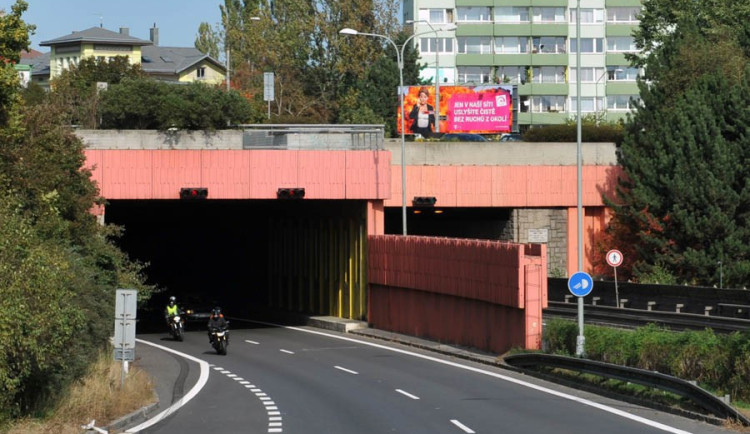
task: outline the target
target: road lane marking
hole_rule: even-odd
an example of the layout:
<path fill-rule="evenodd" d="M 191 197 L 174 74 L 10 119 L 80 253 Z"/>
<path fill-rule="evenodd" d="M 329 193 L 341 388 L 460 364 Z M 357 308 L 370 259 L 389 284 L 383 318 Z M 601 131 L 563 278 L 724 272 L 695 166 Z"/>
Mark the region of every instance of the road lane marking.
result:
<path fill-rule="evenodd" d="M 395 389 L 395 391 L 408 397 L 415 400 L 419 400 L 420 399 L 419 397 L 409 393 L 400 389 Z"/>
<path fill-rule="evenodd" d="M 240 377 L 223 368 L 219 368 L 221 373 L 235 381 L 237 381 L 252 392 L 254 393 L 266 410 L 268 418 L 268 432 L 283 432 L 282 426 L 283 424 L 278 408 L 268 395 L 261 390 L 261 389 Z"/>
<path fill-rule="evenodd" d="M 472 430 L 457 420 L 456 419 L 452 419 L 451 422 L 452 423 L 461 429 L 465 432 L 469 434 L 472 434 L 476 432 Z"/>
<path fill-rule="evenodd" d="M 338 369 L 351 374 L 358 375 L 358 372 L 351 370 L 338 366 L 334 366 L 334 368 Z"/>
<path fill-rule="evenodd" d="M 485 375 L 532 389 L 598 409 L 664 431 L 674 434 L 690 434 L 689 432 L 652 420 L 623 411 L 616 408 L 572 395 L 501 374 L 470 366 L 465 365 L 431 356 L 375 343 L 344 336 L 336 335 L 320 331 L 260 321 L 251 321 L 256 323 L 269 325 L 310 334 L 314 334 L 331 338 L 355 343 L 410 356 Z"/>
<path fill-rule="evenodd" d="M 140 424 L 125 431 L 127 433 L 136 433 L 150 427 L 166 418 L 176 411 L 196 396 L 208 381 L 209 373 L 209 364 L 205 361 L 167 347 L 140 339 L 136 339 L 137 342 L 151 346 L 169 352 L 198 363 L 200 367 L 200 374 L 197 382 L 185 395 L 170 406 L 150 419 Z"/>
<path fill-rule="evenodd" d="M 250 340 L 245 340 L 245 342 L 255 345 L 259 345 L 259 342 L 254 341 Z"/>
<path fill-rule="evenodd" d="M 280 349 L 280 351 L 288 354 L 294 354 L 294 352 L 292 351 L 287 350 L 283 349 Z"/>

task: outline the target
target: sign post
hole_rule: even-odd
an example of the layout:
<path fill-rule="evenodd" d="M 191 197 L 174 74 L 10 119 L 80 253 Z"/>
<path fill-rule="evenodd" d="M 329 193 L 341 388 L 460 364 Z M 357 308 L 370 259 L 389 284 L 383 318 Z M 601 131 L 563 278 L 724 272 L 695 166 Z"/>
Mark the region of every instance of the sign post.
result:
<path fill-rule="evenodd" d="M 619 294 L 618 290 L 616 268 L 621 265 L 624 258 L 622 254 L 619 250 L 613 249 L 606 254 L 606 260 L 609 265 L 613 267 L 614 273 L 614 278 L 616 298 L 616 307 L 620 308 L 619 299 Z"/>
<path fill-rule="evenodd" d="M 275 89 L 274 88 L 274 72 L 264 72 L 264 101 L 267 101 L 268 111 L 268 119 L 270 119 L 270 102 L 274 100 Z"/>
<path fill-rule="evenodd" d="M 576 355 L 582 358 L 585 354 L 585 344 L 583 312 L 583 298 L 591 292 L 593 288 L 593 280 L 589 274 L 579 271 L 570 276 L 568 283 L 568 288 L 571 293 L 580 298 L 578 299 L 579 313 L 578 317 L 579 329 L 579 333 L 576 344 Z"/>
<path fill-rule="evenodd" d="M 117 289 L 116 294 L 115 317 L 114 344 L 114 359 L 123 361 L 121 376 L 121 385 L 124 385 L 125 375 L 128 369 L 128 362 L 134 360 L 135 346 L 135 326 L 137 303 L 137 290 L 133 289 Z"/>

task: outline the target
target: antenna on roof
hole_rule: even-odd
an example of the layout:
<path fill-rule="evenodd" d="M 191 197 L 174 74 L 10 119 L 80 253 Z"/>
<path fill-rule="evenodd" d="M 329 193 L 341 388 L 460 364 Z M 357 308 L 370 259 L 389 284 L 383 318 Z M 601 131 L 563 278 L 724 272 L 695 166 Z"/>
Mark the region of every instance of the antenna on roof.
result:
<path fill-rule="evenodd" d="M 102 13 L 93 13 L 93 15 L 98 16 L 99 16 L 100 24 L 100 28 L 103 28 L 103 17 Z"/>

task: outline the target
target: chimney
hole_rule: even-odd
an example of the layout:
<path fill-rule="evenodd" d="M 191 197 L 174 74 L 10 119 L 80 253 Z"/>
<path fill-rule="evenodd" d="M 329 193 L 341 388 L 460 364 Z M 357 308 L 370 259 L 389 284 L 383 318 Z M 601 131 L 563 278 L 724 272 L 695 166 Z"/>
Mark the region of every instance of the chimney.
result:
<path fill-rule="evenodd" d="M 129 36 L 129 28 L 125 27 L 120 27 L 119 32 L 121 34 L 125 36 Z"/>
<path fill-rule="evenodd" d="M 153 28 L 150 29 L 150 39 L 154 46 L 158 46 L 159 44 L 159 31 L 157 27 L 155 22 Z"/>

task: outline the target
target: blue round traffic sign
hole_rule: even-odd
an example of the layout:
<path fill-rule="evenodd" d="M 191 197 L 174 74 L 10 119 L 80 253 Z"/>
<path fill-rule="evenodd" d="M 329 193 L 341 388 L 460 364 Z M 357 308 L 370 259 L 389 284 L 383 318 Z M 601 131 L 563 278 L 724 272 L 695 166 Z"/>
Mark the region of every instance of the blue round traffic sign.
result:
<path fill-rule="evenodd" d="M 593 287 L 593 281 L 590 275 L 584 272 L 576 272 L 569 278 L 568 283 L 568 288 L 573 295 L 580 297 L 584 297 L 592 291 Z"/>

